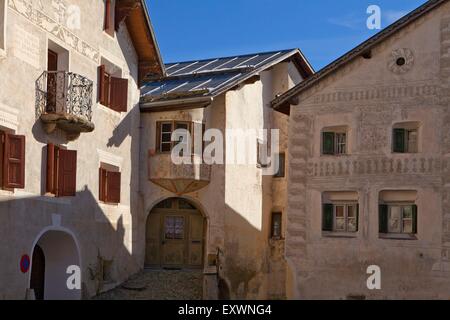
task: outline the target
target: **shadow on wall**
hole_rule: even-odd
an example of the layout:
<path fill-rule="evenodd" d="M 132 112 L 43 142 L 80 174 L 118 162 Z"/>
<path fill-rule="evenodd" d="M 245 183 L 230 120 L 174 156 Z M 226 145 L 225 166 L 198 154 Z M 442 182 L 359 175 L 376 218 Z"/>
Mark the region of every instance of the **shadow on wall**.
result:
<path fill-rule="evenodd" d="M 79 191 L 74 198 L 62 198 L 34 197 L 0 200 L 0 231 L 2 235 L 2 243 L 0 247 L 0 255 L 5 258 L 1 261 L 0 283 L 9 285 L 0 285 L 0 297 L 7 299 L 33 298 L 33 293 L 29 289 L 33 289 L 37 299 L 47 299 L 51 300 L 88 298 L 125 280 L 133 269 L 131 253 L 127 245 L 126 224 L 120 214 L 113 218 L 106 215 L 89 189 L 85 187 L 84 191 Z M 67 268 L 72 265 L 79 266 L 81 271 L 81 288 L 70 290 L 67 286 L 68 277 Z M 22 273 L 19 267 L 19 261 L 25 253 L 32 259 L 30 271 Z"/>

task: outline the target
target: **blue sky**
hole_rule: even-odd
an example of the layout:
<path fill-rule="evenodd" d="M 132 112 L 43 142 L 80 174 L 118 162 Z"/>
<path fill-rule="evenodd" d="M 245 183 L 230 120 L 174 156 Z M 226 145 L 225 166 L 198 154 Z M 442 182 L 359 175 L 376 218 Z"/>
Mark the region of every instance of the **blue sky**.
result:
<path fill-rule="evenodd" d="M 152 21 L 163 57 L 164 63 L 217 57 L 293 48 L 300 48 L 317 71 L 374 34 L 377 30 L 370 30 L 365 26 L 368 15 L 366 11 L 369 5 L 377 5 L 381 8 L 383 28 L 408 12 L 426 2 L 425 0 L 246 0 L 147 0 Z"/>

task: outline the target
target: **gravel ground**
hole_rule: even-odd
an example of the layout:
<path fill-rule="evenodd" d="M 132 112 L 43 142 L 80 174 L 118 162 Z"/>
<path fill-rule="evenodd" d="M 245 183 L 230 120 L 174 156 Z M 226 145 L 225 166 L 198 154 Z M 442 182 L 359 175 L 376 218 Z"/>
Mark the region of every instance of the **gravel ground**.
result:
<path fill-rule="evenodd" d="M 203 287 L 203 276 L 202 272 L 197 270 L 193 271 L 189 270 L 176 271 L 162 270 L 146 270 L 134 276 L 129 280 L 117 288 L 93 298 L 96 300 L 202 300 Z"/>

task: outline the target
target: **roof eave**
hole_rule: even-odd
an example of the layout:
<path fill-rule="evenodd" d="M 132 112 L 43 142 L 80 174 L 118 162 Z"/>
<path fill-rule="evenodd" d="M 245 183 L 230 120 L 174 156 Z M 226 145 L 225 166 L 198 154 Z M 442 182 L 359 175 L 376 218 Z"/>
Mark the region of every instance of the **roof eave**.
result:
<path fill-rule="evenodd" d="M 163 62 L 162 56 L 160 50 L 157 40 L 155 36 L 155 32 L 152 24 L 151 21 L 147 5 L 145 0 L 140 0 L 141 3 L 144 10 L 144 12 L 149 30 L 154 44 L 157 57 L 158 60 L 161 66 L 163 76 L 167 75 L 166 74 L 165 64 Z"/>

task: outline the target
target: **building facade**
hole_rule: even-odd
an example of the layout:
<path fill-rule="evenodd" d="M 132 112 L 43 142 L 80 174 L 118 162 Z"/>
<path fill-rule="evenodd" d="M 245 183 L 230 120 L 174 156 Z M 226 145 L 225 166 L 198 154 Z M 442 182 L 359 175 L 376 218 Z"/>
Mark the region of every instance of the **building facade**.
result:
<path fill-rule="evenodd" d="M 175 63 L 166 65 L 167 74 L 166 78 L 147 83 L 142 89 L 141 113 L 141 164 L 141 186 L 144 210 L 140 220 L 140 243 L 145 245 L 142 258 L 146 266 L 152 268 L 170 267 L 199 268 L 204 270 L 204 298 L 263 299 L 282 299 L 286 297 L 286 268 L 283 257 L 285 224 L 286 186 L 284 158 L 287 148 L 288 117 L 269 108 L 271 100 L 312 74 L 313 70 L 298 49 L 233 57 Z M 264 174 L 263 164 L 257 161 L 258 140 L 264 140 L 262 129 L 278 129 L 280 138 L 281 170 L 274 174 Z M 193 160 L 191 164 L 175 165 L 172 160 L 173 148 L 177 145 L 170 141 L 171 133 L 177 129 L 189 129 L 195 150 L 188 160 Z M 217 139 L 209 136 L 211 128 L 223 136 L 223 148 L 219 145 L 215 152 L 224 151 L 223 162 L 208 162 L 208 157 L 216 155 L 207 151 Z M 244 147 L 236 152 L 238 157 L 247 150 L 255 151 L 253 160 L 238 162 L 233 160 L 232 152 L 240 142 Z M 250 139 L 244 133 L 255 133 Z M 234 129 L 237 136 L 229 135 Z"/>
<path fill-rule="evenodd" d="M 449 71 L 450 3 L 446 1 L 429 1 L 424 5 L 348 53 L 273 102 L 274 109 L 290 114 L 289 143 L 289 167 L 286 254 L 292 281 L 289 297 L 311 299 L 326 298 L 339 299 L 366 298 L 390 299 L 394 298 L 445 299 L 450 298 L 450 263 L 449 258 L 450 236 L 449 185 Z M 367 281 L 373 273 L 380 276 L 381 283 Z"/>
<path fill-rule="evenodd" d="M 138 165 L 140 113 L 139 109 L 140 83 L 148 76 L 162 77 L 164 72 L 144 1 L 100 0 L 1 0 L 0 5 L 0 71 L 3 75 L 0 80 L 1 189 L 0 194 L 0 230 L 2 240 L 0 246 L 0 299 L 22 299 L 26 298 L 51 299 L 87 298 L 119 284 L 141 268 L 135 252 L 139 205 L 138 195 L 139 179 Z M 68 266 L 79 266 L 81 273 L 81 287 L 69 291 L 66 282 Z"/>

